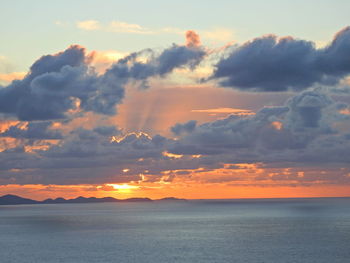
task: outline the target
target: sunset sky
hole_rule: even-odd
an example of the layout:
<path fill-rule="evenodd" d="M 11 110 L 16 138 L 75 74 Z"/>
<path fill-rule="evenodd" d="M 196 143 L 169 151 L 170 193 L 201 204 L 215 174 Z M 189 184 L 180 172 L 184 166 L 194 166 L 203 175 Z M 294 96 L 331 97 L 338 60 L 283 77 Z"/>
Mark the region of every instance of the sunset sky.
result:
<path fill-rule="evenodd" d="M 350 2 L 345 0 L 304 1 L 300 0 L 198 1 L 119 1 L 75 0 L 47 1 L 3 0 L 0 5 L 1 40 L 0 51 L 0 194 L 14 194 L 36 199 L 85 196 L 110 196 L 118 198 L 141 197 L 160 198 L 168 196 L 183 198 L 262 198 L 287 197 L 350 196 L 350 22 L 349 18 Z"/>

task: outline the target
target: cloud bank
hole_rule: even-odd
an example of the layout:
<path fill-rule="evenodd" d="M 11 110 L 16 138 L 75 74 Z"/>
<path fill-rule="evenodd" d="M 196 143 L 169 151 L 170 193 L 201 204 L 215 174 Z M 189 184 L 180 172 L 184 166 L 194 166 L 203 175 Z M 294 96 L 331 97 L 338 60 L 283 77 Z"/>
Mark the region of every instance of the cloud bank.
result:
<path fill-rule="evenodd" d="M 317 183 L 350 184 L 350 162 L 349 105 L 335 101 L 325 94 L 317 91 L 307 91 L 290 98 L 283 106 L 263 108 L 254 115 L 232 115 L 226 118 L 198 125 L 195 121 L 174 125 L 172 129 L 179 139 L 168 138 L 158 135 L 151 136 L 144 133 L 125 133 L 114 126 L 99 126 L 93 129 L 77 128 L 64 135 L 52 127 L 49 122 L 32 124 L 20 128 L 18 124 L 12 125 L 0 135 L 7 138 L 20 138 L 25 141 L 26 146 L 13 147 L 0 152 L 1 166 L 1 184 L 15 183 L 20 184 L 36 183 L 41 184 L 97 184 L 123 182 L 148 182 L 171 181 L 180 178 L 212 182 L 259 181 L 271 181 L 292 184 L 298 183 L 313 184 Z M 255 166 L 248 169 L 254 176 L 245 173 L 242 164 L 250 164 Z M 217 171 L 221 171 L 225 176 L 212 177 Z M 37 147 L 41 145 L 47 146 L 43 148 Z"/>
<path fill-rule="evenodd" d="M 218 183 L 282 184 L 350 184 L 350 106 L 332 97 L 330 93 L 310 88 L 316 84 L 335 85 L 349 74 L 350 40 L 350 29 L 346 28 L 337 34 L 332 42 L 325 48 L 316 49 L 311 42 L 289 38 L 279 38 L 269 35 L 234 47 L 215 64 L 211 80 L 217 80 L 220 85 L 250 91 L 297 91 L 282 106 L 264 107 L 256 112 L 234 108 L 210 108 L 193 112 L 227 113 L 232 115 L 206 123 L 193 120 L 176 123 L 168 129 L 177 137 L 145 133 L 138 131 L 128 133 L 119 128 L 117 123 L 105 123 L 106 118 L 117 115 L 117 106 L 123 102 L 128 85 L 135 85 L 142 90 L 152 87 L 151 79 L 164 79 L 177 69 L 194 69 L 209 56 L 208 50 L 202 46 L 198 35 L 192 31 L 187 32 L 185 45 L 174 44 L 160 51 L 148 49 L 132 53 L 118 60 L 103 72 L 97 72 L 92 64 L 93 56 L 80 46 L 74 45 L 56 54 L 43 56 L 34 62 L 26 76 L 0 88 L 0 112 L 3 118 L 0 135 L 0 184 L 56 184 L 60 185 L 122 183 L 129 182 L 140 184 L 147 182 L 169 183 L 175 180 Z M 73 123 L 79 118 L 84 118 L 90 122 L 87 128 Z"/>

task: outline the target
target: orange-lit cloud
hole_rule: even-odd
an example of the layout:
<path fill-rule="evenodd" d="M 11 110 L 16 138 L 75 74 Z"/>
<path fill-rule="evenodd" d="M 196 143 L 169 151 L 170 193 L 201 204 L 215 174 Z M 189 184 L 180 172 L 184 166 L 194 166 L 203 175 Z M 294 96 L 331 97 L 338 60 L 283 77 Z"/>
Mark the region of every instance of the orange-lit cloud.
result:
<path fill-rule="evenodd" d="M 195 31 L 189 30 L 186 33 L 186 46 L 191 47 L 197 47 L 201 45 L 200 37 L 199 36 Z"/>
<path fill-rule="evenodd" d="M 275 121 L 270 124 L 277 130 L 281 130 L 283 128 L 283 124 L 282 123 L 278 121 Z"/>
<path fill-rule="evenodd" d="M 16 125 L 20 123 L 19 121 L 9 120 L 1 120 L 0 123 L 0 131 L 1 133 L 8 129 L 9 129 L 9 127 Z"/>
<path fill-rule="evenodd" d="M 21 145 L 21 142 L 14 138 L 3 137 L 5 138 L 0 138 L 0 152 L 17 147 L 17 146 Z"/>
<path fill-rule="evenodd" d="M 338 112 L 345 115 L 350 115 L 350 109 L 348 108 L 344 109 L 343 109 Z"/>
<path fill-rule="evenodd" d="M 183 155 L 176 154 L 170 153 L 166 151 L 165 150 L 162 154 L 167 157 L 171 158 L 178 159 L 183 157 Z"/>
<path fill-rule="evenodd" d="M 111 141 L 113 143 L 119 143 L 126 139 L 126 138 L 130 136 L 134 136 L 138 139 L 142 137 L 144 137 L 148 139 L 152 139 L 151 138 L 147 133 L 143 132 L 129 132 L 131 133 L 126 133 L 126 134 L 120 137 L 114 136 L 112 136 Z"/>

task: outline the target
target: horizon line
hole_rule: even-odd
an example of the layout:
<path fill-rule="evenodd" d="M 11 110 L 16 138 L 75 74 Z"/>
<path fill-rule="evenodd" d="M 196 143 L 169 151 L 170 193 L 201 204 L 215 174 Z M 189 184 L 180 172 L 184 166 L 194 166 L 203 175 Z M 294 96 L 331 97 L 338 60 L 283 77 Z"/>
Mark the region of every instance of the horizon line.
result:
<path fill-rule="evenodd" d="M 300 197 L 302 196 L 296 197 L 248 197 L 226 198 L 187 198 L 172 196 L 167 196 L 158 198 L 142 197 L 140 197 L 142 196 L 125 198 L 121 199 L 116 197 L 110 196 L 105 196 L 101 197 L 91 196 L 86 197 L 81 195 L 76 197 L 70 198 L 65 198 L 60 196 L 52 198 L 50 197 L 44 199 L 36 200 L 38 199 L 33 199 L 29 197 L 25 197 L 15 194 L 8 193 L 10 194 L 5 194 L 0 196 L 0 198 L 10 195 L 39 202 L 42 202 L 50 199 L 53 200 L 57 199 L 72 200 L 80 198 L 86 198 L 84 199 L 94 198 L 99 199 L 108 198 L 112 198 L 116 200 L 125 201 L 123 200 L 142 199 L 148 199 L 151 201 L 156 201 L 164 199 L 174 199 L 191 201 L 204 200 L 219 200 L 217 201 L 224 200 L 271 200 L 276 199 L 274 200 L 281 199 L 322 199 L 331 198 L 329 199 L 336 198 L 350 198 L 350 195 L 346 196 L 312 196 Z"/>

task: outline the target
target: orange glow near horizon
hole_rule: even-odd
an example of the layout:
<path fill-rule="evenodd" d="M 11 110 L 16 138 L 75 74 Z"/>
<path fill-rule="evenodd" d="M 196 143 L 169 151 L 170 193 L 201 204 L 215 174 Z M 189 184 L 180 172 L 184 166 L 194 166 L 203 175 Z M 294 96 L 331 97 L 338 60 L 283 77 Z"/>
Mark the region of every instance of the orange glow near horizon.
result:
<path fill-rule="evenodd" d="M 79 196 L 92 197 L 111 197 L 122 199 L 137 197 L 147 197 L 153 199 L 168 197 L 173 197 L 191 199 L 229 199 L 252 198 L 285 198 L 308 197 L 339 197 L 350 196 L 350 185 L 337 185 L 327 182 L 327 176 L 337 176 L 339 169 L 324 171 L 314 167 L 300 168 L 266 168 L 263 163 L 241 163 L 237 164 L 225 164 L 220 168 L 211 170 L 205 168 L 163 171 L 159 176 L 146 173 L 141 176 L 139 181 L 111 182 L 103 184 L 59 185 L 21 185 L 13 184 L 0 186 L 0 195 L 14 194 L 39 200 L 58 197 L 69 198 L 75 198 Z M 132 171 L 132 167 L 120 170 L 125 173 Z M 312 182 L 307 179 L 317 176 Z M 346 171 L 340 169 L 342 173 Z"/>
<path fill-rule="evenodd" d="M 75 198 L 79 196 L 92 197 L 105 197 L 109 196 L 121 199 L 136 197 L 145 197 L 156 199 L 170 196 L 174 197 L 190 199 L 271 198 L 308 197 L 329 197 L 350 196 L 350 185 L 334 185 L 327 178 L 348 172 L 341 168 L 330 168 L 326 171 L 316 167 L 283 167 L 267 167 L 262 163 L 239 163 L 237 164 L 223 164 L 221 168 L 211 169 L 204 168 L 171 170 L 164 170 L 159 175 L 151 174 L 146 169 L 138 181 L 110 182 L 103 184 L 57 185 L 41 185 L 37 184 L 19 185 L 15 184 L 5 185 L 0 185 L 0 195 L 14 194 L 29 198 L 40 199 L 63 197 L 64 198 Z M 131 165 L 120 170 L 120 172 L 129 174 L 134 170 Z M 186 156 L 177 157 L 167 156 L 171 158 L 187 158 Z M 201 156 L 191 156 L 191 158 L 201 158 Z M 22 170 L 16 169 L 17 174 Z"/>
<path fill-rule="evenodd" d="M 157 199 L 167 197 L 173 197 L 191 199 L 226 199 L 265 198 L 285 198 L 330 197 L 350 197 L 350 186 L 332 185 L 304 186 L 295 187 L 291 186 L 276 187 L 272 186 L 239 186 L 223 184 L 169 184 L 154 186 L 149 185 L 145 186 L 137 186 L 125 184 L 108 184 L 103 186 L 89 185 L 69 185 L 65 186 L 59 185 L 12 185 L 0 186 L 0 196 L 7 194 L 13 194 L 28 198 L 39 200 L 43 200 L 47 198 L 55 198 L 60 197 L 67 198 L 75 198 L 79 196 L 90 197 L 112 197 L 122 199 L 137 197 L 147 197 L 153 199 Z"/>

